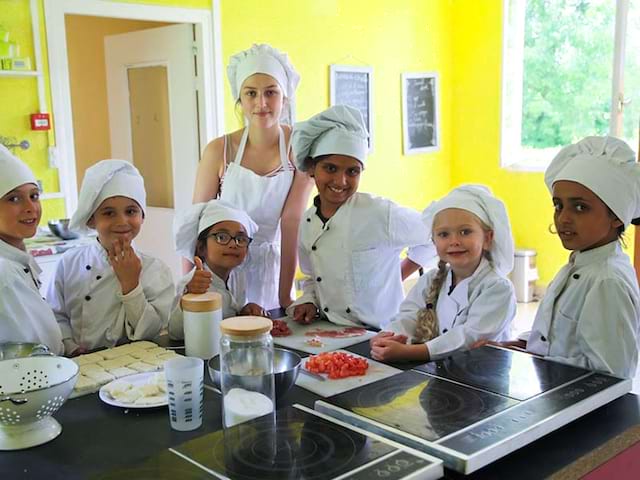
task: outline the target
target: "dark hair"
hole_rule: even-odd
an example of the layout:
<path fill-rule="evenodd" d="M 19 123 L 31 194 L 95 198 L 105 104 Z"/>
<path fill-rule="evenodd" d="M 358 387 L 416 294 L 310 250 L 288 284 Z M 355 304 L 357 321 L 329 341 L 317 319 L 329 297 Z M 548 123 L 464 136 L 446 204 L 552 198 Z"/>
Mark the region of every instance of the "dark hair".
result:
<path fill-rule="evenodd" d="M 206 264 L 206 259 L 207 241 L 208 235 L 213 225 L 212 225 L 201 232 L 198 236 L 196 244 L 194 255 L 198 257 Z"/>
<path fill-rule="evenodd" d="M 624 224 L 614 212 L 607 205 L 607 209 L 608 211 L 610 216 L 615 219 L 621 221 L 621 225 L 617 227 L 617 240 L 621 242 L 624 247 L 626 248 L 626 240 L 624 236 L 625 230 L 625 226 Z"/>

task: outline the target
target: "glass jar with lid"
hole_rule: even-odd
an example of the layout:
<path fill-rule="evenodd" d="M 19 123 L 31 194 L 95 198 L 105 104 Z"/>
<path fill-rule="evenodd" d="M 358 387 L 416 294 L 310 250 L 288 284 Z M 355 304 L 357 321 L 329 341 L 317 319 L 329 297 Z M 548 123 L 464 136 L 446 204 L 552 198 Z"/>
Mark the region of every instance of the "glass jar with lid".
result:
<path fill-rule="evenodd" d="M 243 316 L 225 319 L 220 324 L 221 335 L 220 346 L 220 381 L 223 398 L 223 423 L 225 428 L 274 412 L 275 398 L 273 360 L 273 342 L 270 332 L 272 328 L 272 320 L 262 317 Z"/>

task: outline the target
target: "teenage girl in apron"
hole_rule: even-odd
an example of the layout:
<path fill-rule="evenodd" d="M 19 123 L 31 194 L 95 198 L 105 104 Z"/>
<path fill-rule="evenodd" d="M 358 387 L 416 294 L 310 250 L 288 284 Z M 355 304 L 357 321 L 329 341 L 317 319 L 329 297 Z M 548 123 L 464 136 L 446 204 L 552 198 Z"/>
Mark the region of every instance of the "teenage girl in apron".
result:
<path fill-rule="evenodd" d="M 227 70 L 234 99 L 241 108 L 247 127 L 211 141 L 206 148 L 199 166 L 193 202 L 202 202 L 218 197 L 247 212 L 259 227 L 249 251 L 249 256 L 241 268 L 234 270 L 229 282 L 230 290 L 245 288 L 248 302 L 256 303 L 267 310 L 281 306 L 286 307 L 292 302 L 291 293 L 297 261 L 297 247 L 298 225 L 312 185 L 306 174 L 297 171 L 289 159 L 288 139 L 292 128 L 281 123 L 291 123 L 293 118 L 294 96 L 299 77 L 285 55 L 267 45 L 255 45 L 249 49 L 232 56 Z"/>

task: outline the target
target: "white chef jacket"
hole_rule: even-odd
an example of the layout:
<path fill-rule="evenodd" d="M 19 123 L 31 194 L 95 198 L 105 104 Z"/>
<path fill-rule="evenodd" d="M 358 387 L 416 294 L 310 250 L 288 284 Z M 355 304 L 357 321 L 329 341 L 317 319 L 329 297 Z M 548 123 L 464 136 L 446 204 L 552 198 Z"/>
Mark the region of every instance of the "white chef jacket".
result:
<path fill-rule="evenodd" d="M 622 250 L 618 240 L 585 252 L 574 251 L 570 256 L 569 263 L 561 269 L 550 284 L 537 312 L 527 344 L 527 351 L 559 361 L 588 369 L 608 372 L 618 376 L 629 378 L 634 376 L 638 358 L 638 332 L 640 321 L 640 294 L 636 275 L 628 256 Z"/>
<path fill-rule="evenodd" d="M 212 273 L 212 282 L 208 289 L 209 292 L 216 292 L 220 294 L 222 298 L 222 319 L 236 316 L 246 303 L 239 303 L 229 289 L 225 281 L 210 270 L 205 262 L 203 266 L 205 270 Z M 177 286 L 177 294 L 174 306 L 169 323 L 169 334 L 171 339 L 184 339 L 184 323 L 183 312 L 179 302 L 186 291 L 186 286 L 191 280 L 195 272 L 195 267 L 191 271 L 182 277 Z"/>
<path fill-rule="evenodd" d="M 97 240 L 93 243 L 67 251 L 59 262 L 47 293 L 47 299 L 53 309 L 61 329 L 66 353 L 70 354 L 79 346 L 89 349 L 113 346 L 126 337 L 131 340 L 154 339 L 168 323 L 170 311 L 175 297 L 175 289 L 169 268 L 160 260 L 135 250 L 142 263 L 142 270 L 138 287 L 125 295 L 121 294 L 121 285 L 108 261 L 107 253 Z"/>
<path fill-rule="evenodd" d="M 59 354 L 63 352 L 62 336 L 51 308 L 42 297 L 39 291 L 39 275 L 42 271 L 31 255 L 5 242 L 0 239 L 0 342 L 24 342 L 41 343 L 47 345 L 52 353 Z"/>
<path fill-rule="evenodd" d="M 516 300 L 513 286 L 510 281 L 496 272 L 487 260 L 483 258 L 473 274 L 459 282 L 451 292 L 452 274 L 450 270 L 439 292 L 436 308 L 440 331 L 440 336 L 426 342 L 431 360 L 436 360 L 447 356 L 457 351 L 468 349 L 471 344 L 482 339 L 501 341 L 509 339 L 512 320 L 516 312 Z M 390 331 L 409 336 L 409 341 L 415 334 L 418 311 L 425 307 L 425 297 L 438 270 L 434 269 L 423 275 L 412 289 L 400 306 L 400 310 L 389 326 Z"/>
<path fill-rule="evenodd" d="M 306 211 L 300 224 L 299 247 L 300 268 L 306 277 L 303 283 L 303 295 L 286 310 L 291 315 L 295 306 L 306 303 L 314 303 L 329 321 L 343 325 L 359 325 L 363 323 L 377 327 L 387 323 L 396 312 L 403 298 L 400 252 L 406 247 L 410 247 L 408 255 L 411 260 L 425 266 L 435 255 L 435 249 L 428 238 L 426 228 L 417 211 L 400 206 L 389 200 L 365 193 L 356 192 L 325 224 L 317 214 L 318 196 L 314 202 L 315 206 Z"/>

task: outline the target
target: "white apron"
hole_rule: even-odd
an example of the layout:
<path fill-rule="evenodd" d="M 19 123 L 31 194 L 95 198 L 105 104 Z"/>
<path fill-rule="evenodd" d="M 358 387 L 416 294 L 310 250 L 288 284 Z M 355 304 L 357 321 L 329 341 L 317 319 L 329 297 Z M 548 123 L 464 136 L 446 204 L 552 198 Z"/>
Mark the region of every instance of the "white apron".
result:
<path fill-rule="evenodd" d="M 228 164 L 221 190 L 220 198 L 245 211 L 260 226 L 250 246 L 247 258 L 243 264 L 231 272 L 228 286 L 236 298 L 241 298 L 236 294 L 244 290 L 246 294 L 247 303 L 255 303 L 268 310 L 279 307 L 280 241 L 280 217 L 294 177 L 294 171 L 290 166 L 287 155 L 284 134 L 281 127 L 279 133 L 279 148 L 281 163 L 284 171 L 280 172 L 273 176 L 261 176 L 241 164 L 248 137 L 248 128 L 245 128 L 238 150 L 233 161 Z"/>

